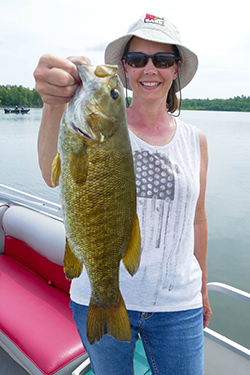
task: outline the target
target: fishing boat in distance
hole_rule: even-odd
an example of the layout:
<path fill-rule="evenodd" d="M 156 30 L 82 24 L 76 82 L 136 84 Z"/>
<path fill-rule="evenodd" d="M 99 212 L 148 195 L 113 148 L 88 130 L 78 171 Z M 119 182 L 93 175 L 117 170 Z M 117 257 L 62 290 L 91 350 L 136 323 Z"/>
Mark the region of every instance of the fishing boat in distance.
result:
<path fill-rule="evenodd" d="M 5 108 L 4 109 L 5 114 L 13 113 L 16 114 L 27 114 L 30 110 L 31 109 L 26 109 L 22 107 L 19 109 L 17 106 L 15 109 Z"/>
<path fill-rule="evenodd" d="M 60 205 L 8 187 L 0 184 L 0 331 L 0 354 L 1 374 L 10 375 L 14 374 L 25 375 L 93 375 L 90 365 L 90 361 L 78 335 L 69 306 L 69 292 L 70 282 L 64 278 L 63 263 L 65 240 L 65 232 Z M 250 350 L 207 327 L 204 332 L 205 338 L 205 375 L 243 375 L 250 374 Z M 216 282 L 207 284 L 209 291 L 222 293 L 250 304 L 250 294 L 230 286 Z M 135 351 L 134 360 L 134 375 L 152 375 L 143 349 L 141 340 L 138 340 Z"/>

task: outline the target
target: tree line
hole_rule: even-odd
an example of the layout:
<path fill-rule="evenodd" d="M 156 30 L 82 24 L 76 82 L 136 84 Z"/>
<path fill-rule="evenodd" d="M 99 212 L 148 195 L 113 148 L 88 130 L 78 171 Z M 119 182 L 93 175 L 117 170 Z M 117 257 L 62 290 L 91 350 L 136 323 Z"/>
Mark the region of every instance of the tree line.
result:
<path fill-rule="evenodd" d="M 29 107 L 42 107 L 43 103 L 41 98 L 37 91 L 34 89 L 31 90 L 22 86 L 13 85 L 0 85 L 0 106 L 3 107 L 16 107 L 14 106 L 22 107 L 20 106 Z"/>
<path fill-rule="evenodd" d="M 181 103 L 181 108 L 184 110 L 193 110 L 216 111 L 223 111 L 250 112 L 250 97 L 243 96 L 238 96 L 233 98 L 227 99 L 211 99 L 213 100 L 207 99 L 183 99 Z"/>
<path fill-rule="evenodd" d="M 242 96 L 226 99 L 182 99 L 181 106 L 182 110 L 193 110 L 216 111 L 239 111 L 250 112 L 250 97 Z M 0 85 L 0 107 L 16 107 L 14 106 L 22 107 L 20 106 L 29 107 L 42 107 L 43 103 L 41 98 L 37 91 L 34 89 L 31 90 L 22 86 L 13 85 Z M 128 98 L 129 102 L 131 102 L 131 98 Z"/>
<path fill-rule="evenodd" d="M 250 97 L 243 96 L 238 96 L 233 98 L 227 99 L 182 99 L 181 104 L 181 110 L 192 110 L 215 111 L 225 111 L 246 112 L 250 112 Z M 130 96 L 128 99 L 127 105 L 131 103 L 132 99 Z"/>

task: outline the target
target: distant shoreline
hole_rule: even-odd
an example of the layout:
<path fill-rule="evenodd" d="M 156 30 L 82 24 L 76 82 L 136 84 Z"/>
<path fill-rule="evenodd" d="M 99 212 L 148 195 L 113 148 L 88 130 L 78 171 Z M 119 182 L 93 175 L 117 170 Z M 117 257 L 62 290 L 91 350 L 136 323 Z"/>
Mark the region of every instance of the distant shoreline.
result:
<path fill-rule="evenodd" d="M 211 111 L 215 111 L 238 112 L 250 112 L 250 97 L 241 96 L 241 97 L 237 96 L 237 97 L 226 99 L 181 99 L 181 110 Z M 130 103 L 133 98 L 128 97 Z"/>
<path fill-rule="evenodd" d="M 246 112 L 250 112 L 250 97 L 241 96 L 241 97 L 237 96 L 237 97 L 226 99 L 183 99 L 181 103 L 181 109 L 186 110 L 194 110 L 213 111 Z"/>
<path fill-rule="evenodd" d="M 250 112 L 250 96 L 247 97 L 242 95 L 227 99 L 182 99 L 181 104 L 181 110 L 215 111 L 222 111 L 245 112 Z M 35 89 L 26 88 L 22 86 L 0 85 L 0 108 L 15 108 L 17 105 L 20 109 L 22 105 L 25 108 L 43 108 L 43 103 L 41 97 Z M 131 96 L 127 99 L 131 102 Z"/>
<path fill-rule="evenodd" d="M 209 109 L 195 108 L 184 108 L 182 105 L 181 107 L 181 111 L 198 111 L 203 112 L 201 111 L 208 112 L 241 112 L 249 113 L 250 111 L 250 110 L 245 111 L 241 110 L 234 109 L 230 110 L 220 109 Z M 41 109 L 43 108 L 39 106 L 34 107 L 30 106 L 24 107 L 26 109 L 30 108 L 31 109 Z M 0 110 L 4 111 L 5 106 L 0 106 Z M 14 109 L 14 106 L 12 106 L 11 109 Z M 20 110 L 20 107 L 19 108 Z"/>

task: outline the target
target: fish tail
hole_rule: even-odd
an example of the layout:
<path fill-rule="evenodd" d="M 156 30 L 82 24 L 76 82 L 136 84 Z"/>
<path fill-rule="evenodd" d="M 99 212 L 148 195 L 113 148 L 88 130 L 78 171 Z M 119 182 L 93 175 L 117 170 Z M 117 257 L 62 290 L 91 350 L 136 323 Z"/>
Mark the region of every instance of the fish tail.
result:
<path fill-rule="evenodd" d="M 119 302 L 115 305 L 110 306 L 106 306 L 102 305 L 95 301 L 93 297 L 91 297 L 88 311 L 87 324 L 87 336 L 89 341 L 92 346 L 95 341 L 99 342 L 104 335 L 107 334 L 115 338 L 116 340 L 126 342 L 131 342 L 132 337 L 131 334 L 131 328 L 125 304 L 121 294 L 120 295 Z"/>

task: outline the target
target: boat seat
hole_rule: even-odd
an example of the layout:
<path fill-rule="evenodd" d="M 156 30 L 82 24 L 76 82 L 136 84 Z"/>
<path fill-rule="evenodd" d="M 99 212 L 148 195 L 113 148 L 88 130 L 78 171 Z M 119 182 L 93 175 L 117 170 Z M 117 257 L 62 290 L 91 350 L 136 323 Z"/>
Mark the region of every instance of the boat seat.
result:
<path fill-rule="evenodd" d="M 69 306 L 70 299 L 69 294 L 70 282 L 64 278 L 63 263 L 65 240 L 65 230 L 62 222 L 21 206 L 13 206 L 9 207 L 0 203 L 0 219 L 1 223 L 0 230 L 0 345 L 29 373 L 33 375 L 41 374 L 52 375 L 70 374 L 76 368 L 87 358 L 87 353 L 83 347 L 73 320 L 71 310 Z"/>

